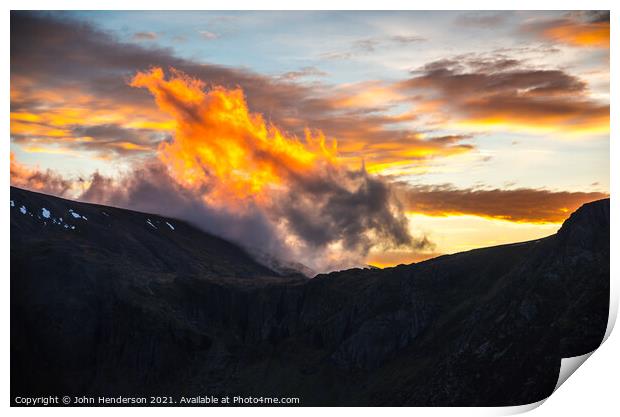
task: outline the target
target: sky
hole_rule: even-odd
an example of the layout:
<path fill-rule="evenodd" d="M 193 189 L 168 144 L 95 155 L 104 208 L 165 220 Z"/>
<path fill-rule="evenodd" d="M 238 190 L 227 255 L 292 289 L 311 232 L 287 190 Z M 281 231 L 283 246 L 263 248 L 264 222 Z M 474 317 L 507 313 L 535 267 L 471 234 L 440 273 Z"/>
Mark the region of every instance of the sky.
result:
<path fill-rule="evenodd" d="M 156 12 L 75 11 L 69 12 L 11 12 L 11 184 L 79 200 L 120 206 L 178 217 L 239 243 L 255 253 L 303 263 L 318 271 L 370 264 L 383 267 L 486 246 L 536 239 L 555 233 L 569 214 L 584 203 L 609 196 L 609 13 L 596 11 L 408 12 Z"/>

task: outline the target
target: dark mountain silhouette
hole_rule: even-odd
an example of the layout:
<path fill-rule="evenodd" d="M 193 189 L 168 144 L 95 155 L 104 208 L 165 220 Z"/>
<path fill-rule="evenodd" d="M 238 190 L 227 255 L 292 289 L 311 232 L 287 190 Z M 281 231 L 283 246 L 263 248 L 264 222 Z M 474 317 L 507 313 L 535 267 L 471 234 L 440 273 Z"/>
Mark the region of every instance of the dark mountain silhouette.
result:
<path fill-rule="evenodd" d="M 609 300 L 609 199 L 587 204 L 571 215 L 557 234 L 540 240 L 468 251 L 415 264 L 383 269 L 354 269 L 306 278 L 299 274 L 283 275 L 257 263 L 240 248 L 178 220 L 116 208 L 78 203 L 11 187 L 11 392 L 14 396 L 59 395 L 222 395 L 299 397 L 302 405 L 516 405 L 534 402 L 550 395 L 557 381 L 561 358 L 584 354 L 598 347 L 606 330 Z"/>

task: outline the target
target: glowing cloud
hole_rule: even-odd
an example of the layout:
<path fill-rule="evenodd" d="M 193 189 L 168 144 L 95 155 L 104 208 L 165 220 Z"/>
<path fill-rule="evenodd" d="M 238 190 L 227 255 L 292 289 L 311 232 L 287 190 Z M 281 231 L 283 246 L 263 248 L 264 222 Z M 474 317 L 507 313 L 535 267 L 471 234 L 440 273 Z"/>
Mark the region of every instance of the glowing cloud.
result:
<path fill-rule="evenodd" d="M 601 48 L 609 49 L 610 41 L 610 16 L 609 11 L 576 11 L 565 14 L 562 18 L 550 19 L 539 21 L 534 21 L 524 25 L 522 31 L 536 34 L 550 41 L 564 44 L 576 47 Z"/>
<path fill-rule="evenodd" d="M 331 147 L 326 146 L 325 138 L 320 132 L 314 137 L 308 130 L 304 143 L 280 130 L 275 126 L 266 122 L 261 115 L 250 112 L 241 89 L 228 90 L 221 87 L 215 87 L 205 93 L 203 81 L 190 78 L 175 70 L 167 81 L 160 67 L 147 72 L 139 72 L 130 83 L 135 87 L 145 87 L 153 94 L 159 107 L 177 121 L 174 141 L 162 143 L 159 148 L 159 158 L 169 167 L 174 178 L 184 185 L 195 188 L 211 187 L 209 194 L 212 204 L 230 196 L 240 199 L 252 197 L 261 200 L 268 198 L 269 192 L 289 183 L 292 177 L 312 175 L 313 171 L 337 164 L 335 141 Z"/>
<path fill-rule="evenodd" d="M 579 25 L 569 24 L 561 25 L 549 28 L 543 32 L 546 37 L 556 41 L 578 46 L 590 46 L 602 48 L 609 48 L 610 40 L 610 29 L 609 22 L 599 22 Z"/>
<path fill-rule="evenodd" d="M 372 247 L 394 247 L 421 248 L 429 243 L 424 239 L 416 240 L 411 237 L 406 218 L 392 192 L 391 186 L 379 178 L 373 177 L 364 170 L 351 170 L 339 161 L 334 140 L 329 145 L 321 132 L 314 134 L 307 130 L 303 141 L 266 121 L 262 115 L 250 112 L 241 89 L 228 89 L 217 86 L 206 89 L 205 83 L 173 69 L 167 79 L 162 69 L 156 68 L 146 72 L 140 72 L 130 81 L 133 87 L 146 88 L 152 93 L 159 108 L 175 120 L 176 127 L 172 140 L 160 143 L 157 157 L 167 172 L 162 178 L 170 177 L 186 196 L 188 191 L 211 209 L 225 210 L 238 216 L 260 213 L 297 257 L 309 252 L 314 255 L 306 261 L 318 271 L 345 265 L 359 265 Z M 248 238 L 233 236 L 238 241 Z"/>

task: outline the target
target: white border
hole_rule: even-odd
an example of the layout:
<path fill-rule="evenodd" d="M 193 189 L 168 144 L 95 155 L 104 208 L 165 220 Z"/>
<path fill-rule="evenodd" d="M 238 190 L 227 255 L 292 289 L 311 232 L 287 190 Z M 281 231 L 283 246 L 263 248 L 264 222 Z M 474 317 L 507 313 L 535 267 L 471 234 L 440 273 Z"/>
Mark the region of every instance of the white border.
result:
<path fill-rule="evenodd" d="M 596 0 L 586 1 L 556 1 L 528 0 L 503 2 L 474 0 L 465 2 L 445 0 L 435 0 L 431 2 L 420 2 L 385 0 L 372 2 L 366 1 L 302 0 L 293 2 L 281 0 L 263 0 L 259 2 L 232 0 L 224 2 L 185 0 L 176 0 L 172 2 L 155 2 L 147 0 L 111 0 L 96 3 L 66 0 L 46 1 L 9 1 L 0 25 L 6 46 L 2 70 L 5 82 L 1 85 L 4 108 L 2 126 L 7 136 L 4 140 L 3 154 L 0 163 L 6 179 L 5 185 L 0 191 L 8 201 L 9 151 L 10 67 L 9 51 L 10 27 L 10 9 L 25 9 L 138 10 L 142 9 L 167 10 L 257 10 L 390 10 L 515 10 L 611 10 L 611 106 L 612 110 L 610 144 L 611 170 L 611 193 L 614 197 L 617 192 L 620 147 L 616 142 L 618 136 L 615 132 L 619 90 L 614 79 L 614 70 L 619 68 L 616 48 L 618 12 L 613 2 Z M 395 408 L 376 410 L 371 408 L 344 409 L 312 408 L 291 409 L 287 408 L 267 408 L 237 409 L 233 408 L 183 409 L 183 412 L 202 416 L 215 413 L 224 416 L 248 413 L 267 416 L 296 414 L 315 417 L 316 413 L 373 415 L 378 412 L 405 416 L 418 415 L 502 415 L 523 412 L 535 407 L 534 415 L 607 415 L 618 409 L 616 380 L 619 367 L 618 355 L 620 344 L 618 335 L 615 331 L 582 367 L 544 403 L 530 406 L 499 408 L 460 408 L 456 409 L 436 408 Z M 7 203 L 2 209 L 0 263 L 4 270 L 2 285 L 4 300 L 1 320 L 3 340 L 2 347 L 2 376 L 1 384 L 4 395 L 4 407 L 8 408 L 10 367 L 9 358 L 9 314 L 10 310 L 9 289 L 9 208 Z M 166 415 L 178 411 L 167 408 L 151 408 L 147 410 L 98 408 L 87 411 L 96 415 L 148 413 L 152 415 Z M 45 412 L 53 415 L 82 414 L 87 410 L 76 408 L 43 409 L 23 408 L 10 408 L 9 413 L 17 415 Z M 612 302 L 610 326 L 616 321 L 618 304 L 618 261 L 612 256 L 611 268 Z M 612 231 L 611 254 L 619 254 L 618 236 L 617 205 L 612 197 Z"/>

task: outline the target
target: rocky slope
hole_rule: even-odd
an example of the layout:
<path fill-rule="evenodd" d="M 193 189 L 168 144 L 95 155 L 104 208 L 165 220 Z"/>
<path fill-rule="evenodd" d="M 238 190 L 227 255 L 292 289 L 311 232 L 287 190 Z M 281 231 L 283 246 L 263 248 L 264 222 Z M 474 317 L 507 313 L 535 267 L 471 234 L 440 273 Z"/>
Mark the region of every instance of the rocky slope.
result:
<path fill-rule="evenodd" d="M 242 249 L 177 220 L 108 207 L 79 203 L 11 188 L 11 393 L 15 395 L 238 395 L 299 397 L 302 405 L 512 405 L 530 403 L 549 396 L 556 384 L 561 358 L 587 353 L 599 346 L 606 328 L 609 298 L 609 199 L 587 204 L 571 216 L 557 234 L 544 239 L 465 252 L 410 265 L 384 269 L 355 269 L 318 276 L 309 280 L 297 273 L 286 277 L 255 262 Z"/>

